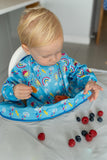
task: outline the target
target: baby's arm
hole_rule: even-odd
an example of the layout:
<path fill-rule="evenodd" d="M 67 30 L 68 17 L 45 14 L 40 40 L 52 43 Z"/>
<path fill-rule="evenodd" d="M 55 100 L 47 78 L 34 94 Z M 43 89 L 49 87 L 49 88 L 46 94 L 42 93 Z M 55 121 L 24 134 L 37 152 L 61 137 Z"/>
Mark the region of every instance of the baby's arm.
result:
<path fill-rule="evenodd" d="M 86 89 L 84 89 L 84 94 L 87 94 L 88 91 L 91 90 L 92 94 L 88 99 L 91 101 L 95 100 L 98 96 L 100 89 L 102 92 L 103 88 L 96 83 L 97 81 L 97 79 L 95 75 L 86 65 L 82 65 L 73 59 L 70 59 L 69 74 L 70 78 L 74 81 L 76 81 L 77 85 Z"/>
<path fill-rule="evenodd" d="M 84 64 L 82 65 L 78 62 L 71 58 L 68 60 L 70 60 L 69 69 L 69 76 L 73 81 L 77 83 L 78 86 L 81 86 L 81 84 L 84 88 L 85 86 L 86 85 L 88 81 L 92 81 L 97 82 L 97 79 L 95 75 L 91 70 L 92 69 L 90 69 L 85 65 Z"/>
<path fill-rule="evenodd" d="M 7 100 L 15 101 L 19 101 L 21 99 L 26 99 L 30 98 L 30 95 L 32 91 L 32 88 L 26 84 L 26 81 L 21 71 L 21 69 L 19 69 L 15 66 L 12 71 L 10 77 L 8 77 L 6 81 L 4 83 L 2 87 L 2 93 L 3 97 Z"/>

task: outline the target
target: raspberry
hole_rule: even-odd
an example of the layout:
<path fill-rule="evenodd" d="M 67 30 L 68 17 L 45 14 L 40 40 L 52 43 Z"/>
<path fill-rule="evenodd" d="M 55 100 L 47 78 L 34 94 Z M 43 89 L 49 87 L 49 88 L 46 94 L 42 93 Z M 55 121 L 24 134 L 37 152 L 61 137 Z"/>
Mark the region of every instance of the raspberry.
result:
<path fill-rule="evenodd" d="M 98 113 L 97 113 L 99 117 L 103 116 L 103 111 L 98 111 Z"/>
<path fill-rule="evenodd" d="M 43 133 L 39 133 L 38 135 L 38 139 L 41 141 L 45 140 L 45 134 Z"/>
<path fill-rule="evenodd" d="M 56 95 L 55 98 L 55 103 L 56 103 L 62 100 L 67 99 L 68 99 L 68 96 L 64 95 Z"/>
<path fill-rule="evenodd" d="M 92 141 L 93 138 L 91 134 L 86 134 L 85 138 L 87 142 L 88 140 L 88 142 Z"/>
<path fill-rule="evenodd" d="M 82 119 L 82 123 L 85 124 L 87 124 L 89 122 L 89 118 L 87 117 L 83 117 Z"/>
<path fill-rule="evenodd" d="M 74 147 L 76 143 L 74 139 L 69 139 L 68 144 L 70 147 Z"/>
<path fill-rule="evenodd" d="M 94 138 L 96 135 L 97 137 L 97 132 L 95 130 L 91 129 L 89 132 L 90 135 Z"/>

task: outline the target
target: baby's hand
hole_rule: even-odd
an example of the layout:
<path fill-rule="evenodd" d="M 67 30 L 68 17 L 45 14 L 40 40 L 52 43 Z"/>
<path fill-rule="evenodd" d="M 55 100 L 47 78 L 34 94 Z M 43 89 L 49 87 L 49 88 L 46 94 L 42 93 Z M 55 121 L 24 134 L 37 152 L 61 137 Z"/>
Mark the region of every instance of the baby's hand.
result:
<path fill-rule="evenodd" d="M 92 81 L 89 81 L 86 85 L 84 90 L 84 94 L 87 94 L 90 89 L 92 93 L 90 97 L 87 98 L 90 100 L 91 103 L 94 99 L 95 101 L 98 96 L 100 90 L 103 91 L 103 88 L 97 84 L 95 83 L 97 82 L 95 82 L 91 80 Z"/>
<path fill-rule="evenodd" d="M 16 87 L 15 85 L 13 89 L 15 97 L 19 99 L 23 99 L 21 100 L 25 99 L 29 99 L 31 96 L 31 94 L 33 91 L 31 87 L 24 84 L 17 84 Z"/>

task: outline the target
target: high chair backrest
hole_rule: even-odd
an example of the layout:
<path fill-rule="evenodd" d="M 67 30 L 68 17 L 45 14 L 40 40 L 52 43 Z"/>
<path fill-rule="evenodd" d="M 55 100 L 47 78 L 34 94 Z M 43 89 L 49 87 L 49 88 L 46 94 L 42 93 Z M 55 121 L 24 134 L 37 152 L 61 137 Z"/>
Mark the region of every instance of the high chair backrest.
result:
<path fill-rule="evenodd" d="M 22 48 L 21 45 L 18 49 L 17 47 L 17 50 L 16 50 L 11 58 L 10 62 L 9 63 L 8 72 L 8 76 L 10 76 L 11 71 L 16 64 L 24 57 L 26 56 L 26 54 Z"/>

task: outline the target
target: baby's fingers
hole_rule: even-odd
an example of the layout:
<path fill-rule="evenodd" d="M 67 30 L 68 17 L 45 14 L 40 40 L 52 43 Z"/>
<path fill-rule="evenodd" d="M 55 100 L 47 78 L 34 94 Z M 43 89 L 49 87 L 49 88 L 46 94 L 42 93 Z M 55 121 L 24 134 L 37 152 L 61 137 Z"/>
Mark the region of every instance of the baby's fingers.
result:
<path fill-rule="evenodd" d="M 24 85 L 22 86 L 21 86 L 20 90 L 23 91 L 29 91 L 33 92 L 32 88 L 30 86 Z"/>
<path fill-rule="evenodd" d="M 91 81 L 87 83 L 84 90 L 84 94 L 87 94 L 89 90 L 94 90 L 96 92 L 98 90 L 104 91 L 103 90 L 103 88 L 94 82 L 91 82 Z"/>
<path fill-rule="evenodd" d="M 89 98 L 88 96 L 88 100 L 91 102 L 94 100 L 92 94 Z"/>
<path fill-rule="evenodd" d="M 99 90 L 96 90 L 94 94 L 94 100 L 96 100 L 99 94 Z"/>
<path fill-rule="evenodd" d="M 92 95 L 89 97 L 88 98 L 91 103 L 93 100 L 96 100 L 99 94 L 99 90 L 94 91 L 93 89 L 92 91 Z"/>
<path fill-rule="evenodd" d="M 103 90 L 103 88 L 101 86 L 97 85 L 97 89 L 101 90 L 102 92 Z"/>
<path fill-rule="evenodd" d="M 22 99 L 28 99 L 32 96 L 30 95 L 26 95 L 22 97 L 20 98 Z"/>
<path fill-rule="evenodd" d="M 21 90 L 20 89 L 19 94 L 27 95 L 32 93 L 32 90 Z"/>
<path fill-rule="evenodd" d="M 26 94 L 20 93 L 21 94 L 17 94 L 17 98 L 20 99 L 24 100 L 22 99 L 28 99 L 32 96 L 30 94 Z"/>
<path fill-rule="evenodd" d="M 83 94 L 87 94 L 90 89 L 91 91 L 91 88 L 89 84 L 88 83 L 85 87 L 84 92 Z"/>

